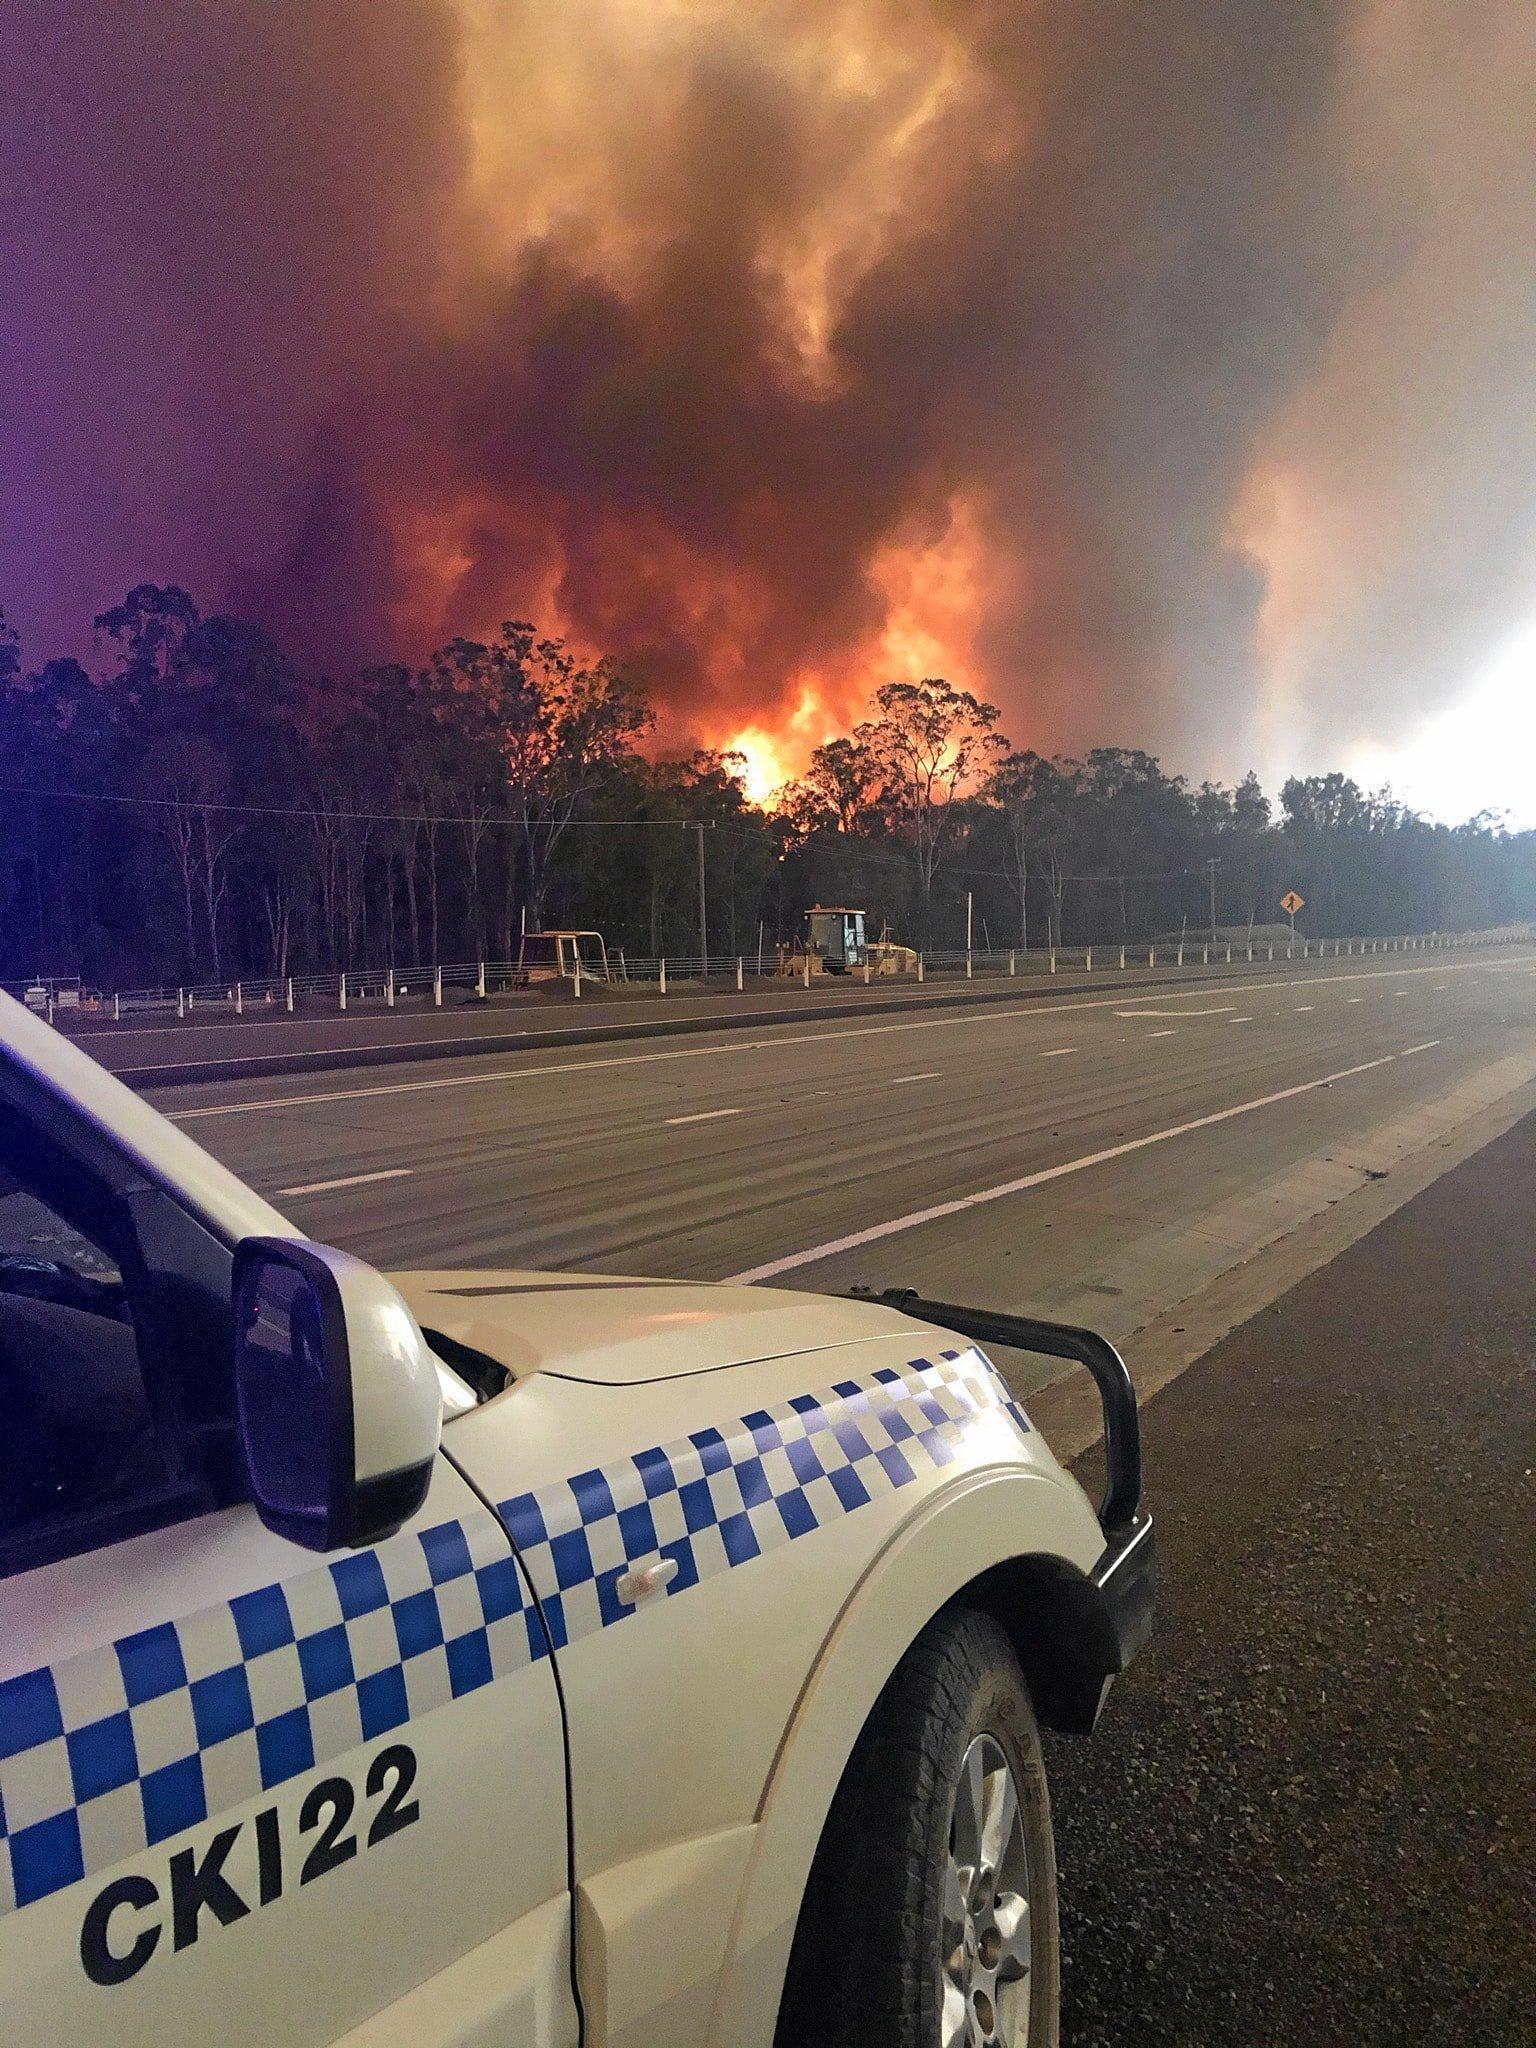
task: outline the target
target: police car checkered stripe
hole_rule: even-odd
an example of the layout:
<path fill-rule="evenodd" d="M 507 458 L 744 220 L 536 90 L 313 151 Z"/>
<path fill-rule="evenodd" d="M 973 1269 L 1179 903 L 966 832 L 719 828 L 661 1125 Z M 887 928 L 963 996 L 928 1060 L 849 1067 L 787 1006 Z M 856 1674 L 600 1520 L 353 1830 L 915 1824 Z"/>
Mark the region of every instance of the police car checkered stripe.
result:
<path fill-rule="evenodd" d="M 0 1684 L 0 1911 L 28 1904 L 429 1712 L 547 1653 L 544 1634 L 498 1522 L 486 1513 L 390 1541 Z"/>
<path fill-rule="evenodd" d="M 620 1598 L 619 1581 L 636 1566 L 666 1557 L 678 1566 L 665 1592 L 675 1598 L 703 1580 L 797 1540 L 951 1462 L 963 1424 L 982 1413 L 1004 1414 L 1021 1435 L 1030 1426 L 995 1369 L 978 1351 L 911 1361 L 903 1372 L 890 1368 L 750 1414 L 728 1430 L 708 1429 L 500 1504 L 500 1511 L 528 1571 L 557 1650 L 637 1611 Z"/>
<path fill-rule="evenodd" d="M 500 1508 L 540 1600 L 533 1606 L 500 1526 L 486 1513 L 397 1538 L 65 1661 L 0 1682 L 0 1912 L 26 1905 L 539 1660 L 550 1651 L 635 1613 L 617 1594 L 623 1573 L 664 1556 L 678 1563 L 667 1598 L 812 1532 L 950 1462 L 965 1422 L 984 1413 L 1005 1416 L 1021 1434 L 1029 1426 L 993 1368 L 974 1350 L 853 1379 L 513 1498 Z"/>

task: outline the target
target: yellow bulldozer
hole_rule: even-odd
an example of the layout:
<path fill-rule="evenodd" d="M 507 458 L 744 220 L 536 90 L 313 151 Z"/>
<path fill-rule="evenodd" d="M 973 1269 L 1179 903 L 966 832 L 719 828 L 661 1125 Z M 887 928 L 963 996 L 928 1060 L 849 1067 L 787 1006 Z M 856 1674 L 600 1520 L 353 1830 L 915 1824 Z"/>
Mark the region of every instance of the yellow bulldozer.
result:
<path fill-rule="evenodd" d="M 917 951 L 891 939 L 885 928 L 877 941 L 867 938 L 865 909 L 817 905 L 808 912 L 806 933 L 780 950 L 779 973 L 800 978 L 808 972 L 842 975 L 868 970 L 871 976 L 888 976 L 917 971 Z"/>

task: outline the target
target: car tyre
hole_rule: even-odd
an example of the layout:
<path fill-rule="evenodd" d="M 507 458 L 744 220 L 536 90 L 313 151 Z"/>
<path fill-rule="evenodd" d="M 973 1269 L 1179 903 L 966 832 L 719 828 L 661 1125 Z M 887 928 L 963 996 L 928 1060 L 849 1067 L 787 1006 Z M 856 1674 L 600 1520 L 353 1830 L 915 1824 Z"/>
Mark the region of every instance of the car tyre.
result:
<path fill-rule="evenodd" d="M 1048 1793 L 1037 1724 L 1018 1660 L 998 1622 L 981 1612 L 951 1608 L 929 1623 L 888 1680 L 851 1755 L 816 1853 L 797 1925 L 776 2036 L 780 2048 L 1058 2048 L 1060 1990 L 1057 1885 Z"/>

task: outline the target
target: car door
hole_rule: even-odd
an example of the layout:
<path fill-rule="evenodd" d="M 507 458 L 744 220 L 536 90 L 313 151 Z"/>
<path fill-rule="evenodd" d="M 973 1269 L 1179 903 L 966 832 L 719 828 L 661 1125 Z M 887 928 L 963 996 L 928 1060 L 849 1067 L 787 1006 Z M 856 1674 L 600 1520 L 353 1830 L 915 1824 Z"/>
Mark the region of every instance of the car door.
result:
<path fill-rule="evenodd" d="M 0 1970 L 8 2038 L 33 2044 L 263 2044 L 499 2042 L 510 2048 L 569 2048 L 579 2034 L 570 1980 L 564 1748 L 558 1697 L 541 1620 L 503 1526 L 441 1453 L 422 1510 L 390 1538 L 324 1557 L 273 1534 L 247 1501 L 202 1499 L 177 1416 L 138 1371 L 155 1304 L 124 1310 L 126 1250 L 113 1236 L 121 1195 L 88 1159 L 62 1163 L 55 1132 L 44 1147 L 0 1090 L 0 1444 L 0 1841 Z M 174 1388 L 206 1431 L 208 1406 L 192 1374 Z"/>

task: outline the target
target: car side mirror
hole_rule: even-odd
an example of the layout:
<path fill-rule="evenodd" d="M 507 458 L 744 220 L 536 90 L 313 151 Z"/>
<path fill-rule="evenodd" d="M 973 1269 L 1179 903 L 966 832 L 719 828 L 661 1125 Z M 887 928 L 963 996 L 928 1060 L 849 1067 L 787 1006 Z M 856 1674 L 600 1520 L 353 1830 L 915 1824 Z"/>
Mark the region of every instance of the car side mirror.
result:
<path fill-rule="evenodd" d="M 235 1247 L 233 1275 L 234 1371 L 239 1426 L 254 1503 L 261 1520 L 278 1534 L 317 1551 L 367 1544 L 390 1534 L 419 1509 L 426 1496 L 441 1435 L 442 1399 L 436 1363 L 412 1314 L 396 1290 L 362 1260 L 314 1242 L 265 1237 L 244 1239 Z"/>

